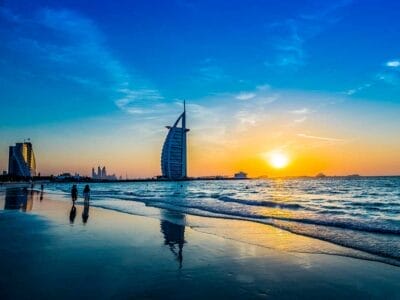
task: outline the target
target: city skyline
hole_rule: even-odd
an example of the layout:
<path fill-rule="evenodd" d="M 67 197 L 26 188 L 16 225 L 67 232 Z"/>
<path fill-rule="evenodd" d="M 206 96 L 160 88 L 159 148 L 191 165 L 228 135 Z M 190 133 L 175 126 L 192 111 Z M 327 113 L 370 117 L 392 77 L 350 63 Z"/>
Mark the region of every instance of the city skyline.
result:
<path fill-rule="evenodd" d="M 289 1 L 284 5 L 271 1 L 233 2 L 219 1 L 184 1 L 133 3 L 123 1 L 116 5 L 103 3 L 93 6 L 77 1 L 39 1 L 27 4 L 22 1 L 3 1 L 0 5 L 0 91 L 5 114 L 0 122 L 0 169 L 7 170 L 9 146 L 30 136 L 34 144 L 38 171 L 43 175 L 76 172 L 89 176 L 91 168 L 101 162 L 118 174 L 132 178 L 161 175 L 160 153 L 165 137 L 164 126 L 183 110 L 182 99 L 188 99 L 187 109 L 191 131 L 188 141 L 188 176 L 231 175 L 241 170 L 253 177 L 264 175 L 272 176 L 331 175 L 400 175 L 400 120 L 400 52 L 400 23 L 397 16 L 400 4 L 393 1 L 341 1 L 326 3 L 319 1 Z"/>

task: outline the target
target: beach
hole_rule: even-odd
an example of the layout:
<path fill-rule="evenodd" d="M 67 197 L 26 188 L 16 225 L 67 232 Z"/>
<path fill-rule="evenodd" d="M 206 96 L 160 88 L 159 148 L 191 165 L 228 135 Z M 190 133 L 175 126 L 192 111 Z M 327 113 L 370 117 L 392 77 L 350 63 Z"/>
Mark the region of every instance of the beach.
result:
<path fill-rule="evenodd" d="M 348 257 L 348 249 L 322 241 L 290 233 L 267 225 L 237 220 L 219 219 L 184 215 L 180 213 L 160 209 L 160 215 L 142 216 L 77 204 L 75 216 L 71 216 L 71 202 L 63 195 L 37 191 L 29 191 L 26 203 L 19 204 L 18 195 L 24 191 L 15 188 L 6 200 L 6 191 L 2 191 L 0 197 L 0 235 L 1 275 L 0 283 L 2 299 L 67 298 L 135 299 L 146 298 L 180 299 L 209 297 L 218 298 L 277 298 L 281 299 L 314 298 L 336 299 L 340 298 L 399 299 L 400 277 L 399 267 L 386 263 L 370 260 L 368 254 L 354 253 L 354 257 Z M 326 253 L 309 252 L 310 247 L 321 250 Z"/>

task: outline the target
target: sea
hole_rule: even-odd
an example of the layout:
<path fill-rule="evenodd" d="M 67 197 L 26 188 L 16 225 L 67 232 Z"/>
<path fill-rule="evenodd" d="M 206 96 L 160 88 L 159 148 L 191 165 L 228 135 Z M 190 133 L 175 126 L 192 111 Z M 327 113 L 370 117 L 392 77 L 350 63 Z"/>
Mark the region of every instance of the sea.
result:
<path fill-rule="evenodd" d="M 388 259 L 400 266 L 400 177 L 357 177 L 353 178 L 305 178 L 245 180 L 216 180 L 169 182 L 165 181 L 147 182 L 91 183 L 91 205 L 131 214 L 148 215 L 150 210 L 140 209 L 150 207 L 184 214 L 216 218 L 237 219 L 266 224 L 297 234 L 314 238 Z M 71 184 L 59 183 L 45 187 L 48 192 L 69 195 Z M 79 183 L 78 188 L 81 196 L 84 185 Z"/>

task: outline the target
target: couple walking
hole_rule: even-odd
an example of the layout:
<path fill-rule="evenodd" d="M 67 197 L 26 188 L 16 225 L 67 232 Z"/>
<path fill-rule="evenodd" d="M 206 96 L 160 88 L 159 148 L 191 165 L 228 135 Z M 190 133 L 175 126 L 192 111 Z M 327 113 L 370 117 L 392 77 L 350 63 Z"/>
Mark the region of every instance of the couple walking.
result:
<path fill-rule="evenodd" d="M 89 185 L 86 185 L 83 191 L 84 203 L 84 208 L 82 214 L 82 219 L 83 223 L 86 223 L 89 217 L 89 210 L 90 190 Z M 74 223 L 75 215 L 76 217 L 76 212 L 75 201 L 77 200 L 78 196 L 78 190 L 76 185 L 74 184 L 71 189 L 71 194 L 73 203 L 72 206 L 70 213 L 70 220 L 71 224 Z"/>
<path fill-rule="evenodd" d="M 77 186 L 78 185 L 74 184 L 71 189 L 71 195 L 73 203 L 78 199 L 78 191 Z M 83 195 L 85 203 L 86 202 L 88 202 L 90 198 L 90 189 L 89 185 L 86 185 L 83 191 Z"/>

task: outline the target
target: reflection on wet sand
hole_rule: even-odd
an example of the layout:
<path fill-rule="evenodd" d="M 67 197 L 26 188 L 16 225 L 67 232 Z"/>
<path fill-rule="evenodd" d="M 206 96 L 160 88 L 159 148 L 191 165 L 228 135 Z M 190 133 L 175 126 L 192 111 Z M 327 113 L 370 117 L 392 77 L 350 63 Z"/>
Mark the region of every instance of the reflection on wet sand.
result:
<path fill-rule="evenodd" d="M 22 189 L 18 188 L 8 188 L 10 189 L 6 189 L 4 209 L 13 209 L 18 210 L 20 209 L 25 212 L 27 211 L 31 211 L 33 207 L 33 199 L 35 194 L 38 194 L 38 192 L 33 190 L 29 190 L 29 191 L 25 188 Z"/>
<path fill-rule="evenodd" d="M 76 208 L 74 204 L 73 204 L 70 211 L 69 219 L 71 224 L 73 224 L 76 216 Z"/>
<path fill-rule="evenodd" d="M 182 268 L 183 258 L 183 248 L 185 241 L 184 236 L 185 230 L 185 226 L 179 224 L 185 224 L 185 215 L 178 213 L 167 212 L 163 211 L 162 214 L 163 218 L 160 222 L 161 231 L 164 236 L 164 245 L 167 245 L 178 261 L 179 263 L 179 268 Z M 174 221 L 174 223 L 167 220 L 165 219 L 170 219 Z"/>
<path fill-rule="evenodd" d="M 89 216 L 89 206 L 90 208 L 89 200 L 85 200 L 84 203 L 84 208 L 82 214 L 82 219 L 83 223 L 87 223 Z"/>

